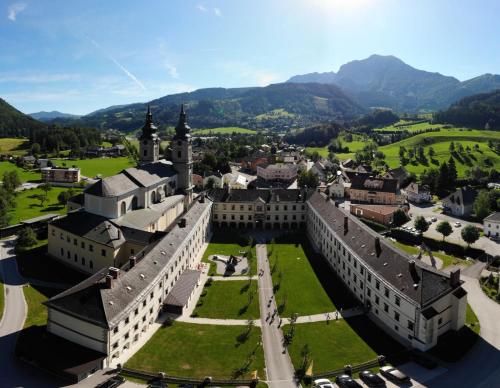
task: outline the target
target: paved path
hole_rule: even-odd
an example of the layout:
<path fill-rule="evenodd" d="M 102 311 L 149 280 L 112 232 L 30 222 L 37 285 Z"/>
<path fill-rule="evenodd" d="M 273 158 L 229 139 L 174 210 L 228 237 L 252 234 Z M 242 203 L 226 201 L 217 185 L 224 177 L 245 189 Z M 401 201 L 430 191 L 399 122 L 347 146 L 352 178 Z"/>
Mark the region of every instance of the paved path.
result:
<path fill-rule="evenodd" d="M 468 300 L 477 316 L 481 325 L 481 336 L 473 347 L 465 357 L 457 363 L 449 366 L 449 371 L 437 378 L 429 381 L 426 385 L 429 387 L 444 388 L 454 388 L 458 387 L 479 388 L 500 387 L 500 305 L 496 303 L 485 295 L 481 289 L 477 279 L 466 277 L 462 277 L 465 282 L 464 287 L 468 293 Z"/>
<path fill-rule="evenodd" d="M 214 281 L 248 281 L 248 276 L 231 276 L 227 277 L 219 275 L 220 276 L 211 276 L 211 279 Z M 258 278 L 258 276 L 252 276 L 252 280 L 257 280 Z"/>
<path fill-rule="evenodd" d="M 333 321 L 337 319 L 342 319 L 356 316 L 363 315 L 362 309 L 352 308 L 353 309 L 344 310 L 343 312 L 337 311 L 317 314 L 305 316 L 299 316 L 296 321 L 297 324 L 306 323 Z M 283 324 L 290 324 L 290 318 L 283 318 Z"/>
<path fill-rule="evenodd" d="M 269 264 L 267 256 L 266 244 L 257 244 L 256 248 L 257 254 L 257 261 L 258 271 L 264 271 L 264 274 L 258 279 L 259 287 L 260 308 L 261 318 L 262 336 L 264 351 L 267 376 L 267 382 L 270 388 L 282 388 L 297 387 L 298 385 L 294 378 L 294 369 L 288 353 L 283 347 L 283 336 L 281 331 L 278 327 L 279 316 L 276 316 L 274 323 L 270 324 L 266 320 L 269 311 L 274 311 L 277 307 L 274 299 L 272 281 Z M 272 300 L 269 309 L 268 304 L 272 296 Z"/>
<path fill-rule="evenodd" d="M 193 317 L 182 316 L 174 318 L 177 321 L 196 324 L 220 325 L 237 326 L 243 326 L 247 325 L 248 320 L 240 319 L 225 319 L 207 318 Z M 254 323 L 257 327 L 261 325 L 261 320 L 255 320 Z"/>

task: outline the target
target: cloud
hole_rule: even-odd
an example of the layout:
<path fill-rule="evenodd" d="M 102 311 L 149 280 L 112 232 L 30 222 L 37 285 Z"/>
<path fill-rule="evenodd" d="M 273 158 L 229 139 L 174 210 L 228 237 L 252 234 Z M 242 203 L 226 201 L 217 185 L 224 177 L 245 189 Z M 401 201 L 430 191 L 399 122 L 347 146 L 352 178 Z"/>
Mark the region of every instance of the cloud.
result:
<path fill-rule="evenodd" d="M 216 8 L 213 8 L 214 13 L 217 17 L 221 17 L 222 15 L 222 13 L 220 9 L 215 7 Z"/>
<path fill-rule="evenodd" d="M 16 21 L 17 14 L 23 11 L 27 8 L 26 4 L 22 2 L 17 2 L 19 3 L 14 3 L 9 6 L 7 10 L 7 15 L 8 19 L 12 21 Z"/>
<path fill-rule="evenodd" d="M 200 4 L 199 3 L 196 7 L 199 11 L 203 12 L 207 12 L 207 8 L 204 6 Z"/>
<path fill-rule="evenodd" d="M 106 55 L 106 57 L 110 60 L 120 69 L 138 86 L 143 90 L 147 90 L 147 89 L 143 83 L 134 75 L 120 63 L 110 54 L 105 51 L 96 41 L 88 37 L 87 37 L 92 44 L 102 52 Z"/>
<path fill-rule="evenodd" d="M 163 66 L 167 71 L 171 77 L 175 79 L 179 78 L 179 74 L 177 68 L 171 61 L 169 58 L 166 42 L 162 39 L 159 39 L 158 48 L 161 58 L 161 62 Z"/>

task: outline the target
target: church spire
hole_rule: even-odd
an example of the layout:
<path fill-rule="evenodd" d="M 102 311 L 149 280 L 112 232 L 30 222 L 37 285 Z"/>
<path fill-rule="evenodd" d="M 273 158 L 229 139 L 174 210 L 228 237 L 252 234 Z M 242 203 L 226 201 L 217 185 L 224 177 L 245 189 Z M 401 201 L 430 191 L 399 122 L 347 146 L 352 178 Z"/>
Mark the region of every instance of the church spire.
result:
<path fill-rule="evenodd" d="M 149 104 L 148 103 L 148 108 L 146 116 L 146 120 L 144 125 L 142 129 L 142 134 L 141 139 L 148 139 L 152 137 L 152 136 L 156 131 L 157 127 L 154 125 L 153 120 L 151 109 Z"/>
<path fill-rule="evenodd" d="M 187 123 L 187 116 L 185 112 L 184 105 L 182 103 L 178 123 L 175 128 L 176 134 L 175 133 L 174 139 L 185 139 L 189 137 L 190 128 L 188 124 Z"/>

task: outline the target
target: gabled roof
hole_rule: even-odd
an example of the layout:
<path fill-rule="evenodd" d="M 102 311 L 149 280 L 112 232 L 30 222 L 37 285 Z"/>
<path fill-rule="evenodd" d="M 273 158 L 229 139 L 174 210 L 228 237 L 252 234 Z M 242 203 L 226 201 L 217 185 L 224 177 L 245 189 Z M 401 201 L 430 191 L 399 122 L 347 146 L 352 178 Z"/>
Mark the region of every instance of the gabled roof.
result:
<path fill-rule="evenodd" d="M 201 272 L 196 270 L 186 269 L 180 276 L 165 300 L 165 304 L 170 305 L 176 306 L 183 307 L 187 304 L 192 293 L 201 276 Z"/>
<path fill-rule="evenodd" d="M 383 238 L 360 221 L 342 209 L 336 206 L 322 194 L 315 192 L 307 202 L 318 214 L 335 232 L 340 240 L 361 258 L 379 276 L 409 298 L 423 307 L 431 303 L 437 298 L 456 289 L 459 285 L 453 287 L 450 283 L 449 275 L 436 270 L 423 262 L 417 261 L 413 270 L 409 263 L 412 259 L 408 255 L 387 242 Z M 375 243 L 376 237 L 380 239 L 381 250 L 378 257 L 375 252 Z M 347 232 L 344 232 L 344 217 L 347 217 L 348 223 Z"/>
<path fill-rule="evenodd" d="M 390 179 L 374 178 L 366 176 L 353 176 L 351 179 L 351 189 L 363 190 L 381 192 L 388 192 L 395 193 L 397 192 L 398 182 L 396 179 Z"/>
<path fill-rule="evenodd" d="M 392 169 L 388 170 L 388 172 L 387 173 L 395 179 L 398 179 L 403 178 L 409 175 L 407 170 L 402 166 L 399 166 L 399 167 Z"/>
<path fill-rule="evenodd" d="M 230 189 L 224 188 L 220 189 L 216 188 L 209 191 L 207 195 L 213 202 L 230 202 L 228 203 L 237 202 L 254 202 L 260 199 L 265 203 L 290 202 L 304 202 L 311 194 L 313 190 L 293 189 L 257 189 L 253 190 L 243 189 Z"/>
<path fill-rule="evenodd" d="M 128 177 L 132 181 L 136 184 L 141 187 L 148 187 L 157 183 L 163 179 L 177 174 L 173 167 L 171 163 L 163 160 L 159 161 L 150 163 L 142 165 L 138 168 L 133 167 L 125 169 L 122 173 Z"/>
<path fill-rule="evenodd" d="M 491 214 L 485 218 L 484 217 L 484 221 L 500 222 L 500 212 L 496 212 Z"/>
<path fill-rule="evenodd" d="M 124 174 L 121 173 L 116 175 L 104 178 L 99 180 L 88 188 L 84 190 L 85 193 L 101 197 L 113 197 L 122 195 L 130 192 L 138 188 L 136 184 Z"/>

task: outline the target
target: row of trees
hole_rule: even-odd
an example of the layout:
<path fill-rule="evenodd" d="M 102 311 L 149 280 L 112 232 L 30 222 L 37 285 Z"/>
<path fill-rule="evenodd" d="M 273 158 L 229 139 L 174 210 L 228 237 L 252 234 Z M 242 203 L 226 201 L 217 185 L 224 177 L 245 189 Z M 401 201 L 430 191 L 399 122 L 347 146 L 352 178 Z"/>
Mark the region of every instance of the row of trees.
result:
<path fill-rule="evenodd" d="M 461 236 L 464 242 L 469 246 L 478 240 L 480 236 L 480 232 L 478 228 L 471 224 L 468 224 L 462 228 L 461 232 Z M 443 240 L 453 232 L 453 229 L 451 225 L 448 221 L 442 221 L 436 225 L 436 230 L 443 236 Z M 422 216 L 417 216 L 414 222 L 415 229 L 422 233 L 428 230 L 429 224 L 426 219 Z"/>
<path fill-rule="evenodd" d="M 452 156 L 448 161 L 449 162 L 443 161 L 438 169 L 432 168 L 421 173 L 420 178 L 420 183 L 428 186 L 431 192 L 440 195 L 442 195 L 455 189 L 457 185 L 457 181 L 458 175 L 455 162 Z"/>
<path fill-rule="evenodd" d="M 0 187 L 0 228 L 8 226 L 11 218 L 10 212 L 15 208 L 15 189 L 21 185 L 21 181 L 16 170 L 4 172 L 2 179 L 2 184 Z"/>

